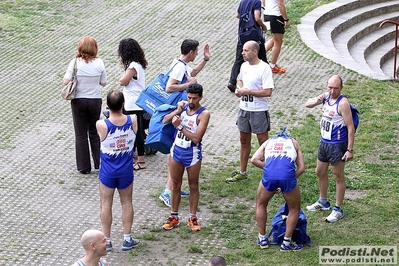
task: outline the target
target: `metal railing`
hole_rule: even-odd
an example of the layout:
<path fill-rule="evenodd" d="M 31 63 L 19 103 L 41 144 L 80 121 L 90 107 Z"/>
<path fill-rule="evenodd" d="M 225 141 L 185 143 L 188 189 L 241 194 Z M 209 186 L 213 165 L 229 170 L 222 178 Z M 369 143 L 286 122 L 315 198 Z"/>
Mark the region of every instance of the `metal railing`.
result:
<path fill-rule="evenodd" d="M 386 24 L 392 24 L 396 25 L 395 41 L 394 52 L 394 79 L 396 79 L 397 75 L 396 76 L 397 70 L 396 66 L 397 60 L 398 42 L 398 32 L 399 22 L 397 22 L 390 20 L 384 20 L 379 26 L 380 28 L 384 26 Z"/>

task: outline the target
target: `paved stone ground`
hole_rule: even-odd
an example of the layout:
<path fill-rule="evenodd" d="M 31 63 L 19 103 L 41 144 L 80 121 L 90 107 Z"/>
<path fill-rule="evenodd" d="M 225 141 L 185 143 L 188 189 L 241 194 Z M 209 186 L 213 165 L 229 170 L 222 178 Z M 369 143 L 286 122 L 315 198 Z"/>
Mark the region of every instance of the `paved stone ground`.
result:
<path fill-rule="evenodd" d="M 108 84 L 103 91 L 104 97 L 110 89 L 118 88 L 118 79 L 123 72 L 117 58 L 117 45 L 122 38 L 131 37 L 136 38 L 145 50 L 149 65 L 146 74 L 148 83 L 161 71 L 166 71 L 173 58 L 179 55 L 181 42 L 185 37 L 200 40 L 200 61 L 203 44 L 210 43 L 212 58 L 198 78 L 205 89 L 204 103 L 212 113 L 210 125 L 204 140 L 204 165 L 221 156 L 228 161 L 238 161 L 239 140 L 235 122 L 238 100 L 226 87 L 234 57 L 237 21 L 234 16 L 238 1 L 200 1 L 166 0 L 161 3 L 152 1 L 102 0 L 72 1 L 65 2 L 60 0 L 48 2 L 37 1 L 27 8 L 22 7 L 14 11 L 29 15 L 11 29 L 0 23 L 0 95 L 1 103 L 0 138 L 0 229 L 0 265 L 69 265 L 84 254 L 79 242 L 79 237 L 84 230 L 91 228 L 100 229 L 98 183 L 95 173 L 85 176 L 78 174 L 75 165 L 73 128 L 69 103 L 60 98 L 61 81 L 68 63 L 76 52 L 76 45 L 83 35 L 92 35 L 98 40 L 100 56 L 104 59 L 108 74 Z M 171 265 L 171 260 L 178 265 L 205 265 L 210 252 L 202 254 L 187 253 L 185 246 L 193 239 L 176 243 L 175 232 L 152 232 L 159 228 L 170 210 L 159 203 L 157 196 L 164 184 L 166 175 L 165 156 L 161 154 L 147 157 L 147 169 L 136 173 L 134 192 L 135 217 L 133 231 L 135 235 L 152 234 L 160 241 L 142 240 L 142 246 L 136 256 L 119 251 L 122 237 L 122 231 L 119 200 L 115 195 L 114 217 L 112 237 L 116 251 L 106 257 L 112 265 Z M 303 117 L 310 112 L 304 109 L 305 100 L 316 93 L 322 91 L 327 77 L 336 72 L 347 78 L 356 79 L 362 77 L 312 53 L 300 40 L 293 26 L 294 38 L 285 41 L 279 64 L 288 68 L 286 75 L 275 76 L 276 88 L 270 100 L 273 132 L 277 132 L 279 126 L 300 124 Z M 216 252 L 223 250 L 223 243 L 216 232 L 210 237 L 199 237 L 194 244 Z M 218 214 L 209 212 L 200 202 L 200 222 L 204 228 L 214 219 L 218 219 Z M 9 17 L 0 12 L 0 21 L 12 23 Z M 182 206 L 181 211 L 182 218 L 188 215 L 188 206 Z"/>

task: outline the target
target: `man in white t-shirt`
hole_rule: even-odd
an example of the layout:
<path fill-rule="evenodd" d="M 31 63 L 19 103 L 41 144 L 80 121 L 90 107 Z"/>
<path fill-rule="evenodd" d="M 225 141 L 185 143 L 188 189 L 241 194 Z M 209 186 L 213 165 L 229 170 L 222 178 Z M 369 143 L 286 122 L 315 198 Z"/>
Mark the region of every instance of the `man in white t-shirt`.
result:
<path fill-rule="evenodd" d="M 274 83 L 270 66 L 265 62 L 258 58 L 259 44 L 254 41 L 247 41 L 243 47 L 243 57 L 245 62 L 241 65 L 240 72 L 237 78 L 237 88 L 235 92 L 236 97 L 241 97 L 237 121 L 237 125 L 240 132 L 240 170 L 232 173 L 230 177 L 226 179 L 226 183 L 234 182 L 248 178 L 246 172 L 250 151 L 251 153 L 251 141 L 252 133 L 256 134 L 260 145 L 268 139 L 268 131 L 270 131 L 270 119 L 268 109 L 268 99 L 272 94 L 272 90 L 274 87 Z"/>
<path fill-rule="evenodd" d="M 187 63 L 193 62 L 196 58 L 198 54 L 199 41 L 190 39 L 185 39 L 181 45 L 181 54 L 178 59 L 174 59 L 170 67 L 173 69 L 169 75 L 169 79 L 166 88 L 166 92 L 170 93 L 175 92 L 186 90 L 189 84 L 197 83 L 196 76 L 204 67 L 210 58 L 210 49 L 208 44 L 205 44 L 203 51 L 203 60 L 199 64 L 192 68 Z M 170 196 L 172 186 L 171 185 L 171 179 L 168 172 L 168 176 L 166 184 L 164 189 L 159 196 L 159 199 L 163 201 L 168 207 L 171 207 L 171 203 Z M 185 191 L 181 191 L 181 196 L 189 196 L 189 193 Z M 169 165 L 170 156 L 168 154 L 167 159 L 167 165 Z"/>
<path fill-rule="evenodd" d="M 174 68 L 169 75 L 169 79 L 166 88 L 166 92 L 170 93 L 185 90 L 189 84 L 197 83 L 196 76 L 203 68 L 210 58 L 210 54 L 209 45 L 205 43 L 203 55 L 203 60 L 199 64 L 192 68 L 187 63 L 193 62 L 196 58 L 198 54 L 198 50 L 199 42 L 195 40 L 189 39 L 185 39 L 181 45 L 181 54 L 179 58 L 174 60 L 170 66 Z"/>

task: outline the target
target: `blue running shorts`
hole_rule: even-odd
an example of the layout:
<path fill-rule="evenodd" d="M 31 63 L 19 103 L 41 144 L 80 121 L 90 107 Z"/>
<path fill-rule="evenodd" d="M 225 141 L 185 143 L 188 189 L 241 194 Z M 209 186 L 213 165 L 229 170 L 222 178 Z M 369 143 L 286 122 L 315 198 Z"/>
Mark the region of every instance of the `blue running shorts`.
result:
<path fill-rule="evenodd" d="M 99 177 L 100 182 L 105 186 L 109 188 L 116 188 L 119 190 L 125 189 L 126 188 L 131 184 L 132 184 L 134 180 L 134 176 L 133 175 L 129 178 L 109 178 Z"/>
<path fill-rule="evenodd" d="M 183 164 L 185 168 L 187 168 L 196 164 L 200 161 L 202 160 L 202 154 L 201 149 L 197 148 L 199 147 L 182 148 L 175 145 L 174 144 L 171 150 L 171 157 L 177 162 Z"/>
<path fill-rule="evenodd" d="M 262 183 L 265 189 L 270 192 L 274 192 L 277 188 L 281 188 L 281 192 L 286 193 L 287 193 L 294 189 L 295 188 L 297 183 L 297 179 L 295 178 L 287 180 L 268 180 L 262 179 Z"/>

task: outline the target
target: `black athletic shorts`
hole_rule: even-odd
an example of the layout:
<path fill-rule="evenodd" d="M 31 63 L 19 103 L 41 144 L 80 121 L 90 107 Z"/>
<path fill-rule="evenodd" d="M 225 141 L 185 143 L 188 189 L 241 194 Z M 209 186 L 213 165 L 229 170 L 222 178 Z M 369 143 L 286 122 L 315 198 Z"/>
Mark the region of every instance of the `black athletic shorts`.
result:
<path fill-rule="evenodd" d="M 320 141 L 319 145 L 318 154 L 318 160 L 322 162 L 328 162 L 332 165 L 334 165 L 340 161 L 342 160 L 342 158 L 346 152 L 347 151 L 348 143 L 346 142 L 338 144 L 330 144 Z"/>
<path fill-rule="evenodd" d="M 284 25 L 285 25 L 283 17 L 281 16 L 264 15 L 264 20 L 270 22 L 270 29 L 271 33 L 284 34 L 285 32 L 285 30 Z"/>

